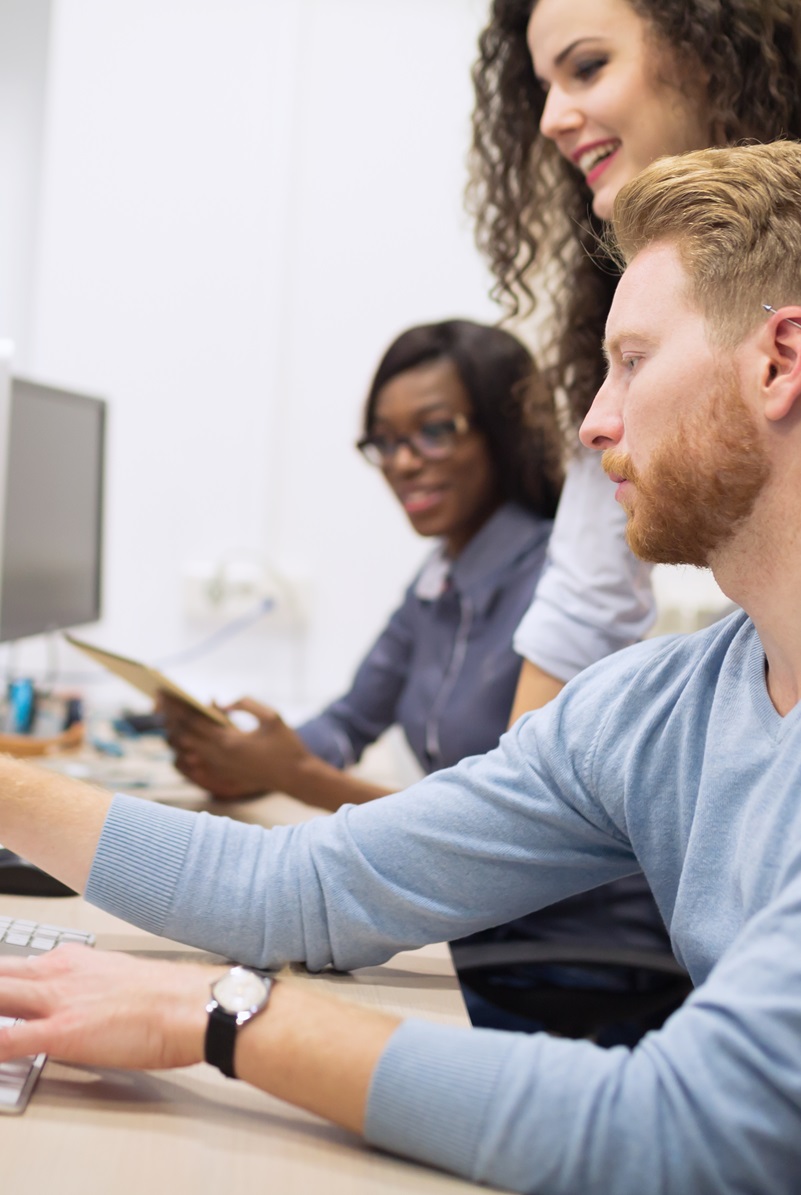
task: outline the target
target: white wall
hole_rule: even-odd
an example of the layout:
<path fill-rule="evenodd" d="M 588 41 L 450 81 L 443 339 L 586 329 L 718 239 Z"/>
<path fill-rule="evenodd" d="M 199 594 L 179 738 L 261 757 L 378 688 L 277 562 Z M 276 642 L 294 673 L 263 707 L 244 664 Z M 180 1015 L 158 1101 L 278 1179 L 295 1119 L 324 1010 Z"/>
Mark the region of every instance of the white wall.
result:
<path fill-rule="evenodd" d="M 0 0 L 0 164 L 3 168 L 0 189 L 0 337 L 11 337 L 15 341 L 18 358 L 26 353 L 31 309 L 31 287 L 36 250 L 47 59 L 48 31 L 51 5 L 50 0 Z"/>
<path fill-rule="evenodd" d="M 42 378 L 103 394 L 111 400 L 105 620 L 91 636 L 115 649 L 158 661 L 194 644 L 213 626 L 187 620 L 181 584 L 191 561 L 263 560 L 306 583 L 311 618 L 302 632 L 269 618 L 196 663 L 170 669 L 202 695 L 228 699 L 247 691 L 295 712 L 339 692 L 425 550 L 388 494 L 351 448 L 369 375 L 390 338 L 411 323 L 454 315 L 497 318 L 462 203 L 472 95 L 469 72 L 489 0 L 0 0 L 0 334 L 16 338 L 18 366 Z M 697 605 L 713 607 L 720 598 L 711 580 L 659 570 L 658 585 L 669 629 L 689 629 Z M 25 669 L 39 645 L 25 643 L 16 666 Z"/>
<path fill-rule="evenodd" d="M 311 619 L 305 636 L 265 622 L 197 666 L 177 672 L 208 693 L 227 698 L 245 690 L 274 702 L 312 703 L 337 692 L 401 591 L 425 548 L 352 447 L 368 376 L 389 339 L 410 323 L 456 315 L 493 319 L 497 316 L 462 207 L 471 102 L 469 72 L 486 0 L 75 0 L 52 0 L 40 215 L 35 251 L 27 255 L 35 284 L 25 365 L 38 376 L 105 395 L 112 401 L 107 530 L 106 618 L 93 637 L 116 649 L 156 660 L 194 642 L 201 631 L 183 616 L 181 576 L 188 561 L 264 554 L 274 565 L 310 580 Z"/>

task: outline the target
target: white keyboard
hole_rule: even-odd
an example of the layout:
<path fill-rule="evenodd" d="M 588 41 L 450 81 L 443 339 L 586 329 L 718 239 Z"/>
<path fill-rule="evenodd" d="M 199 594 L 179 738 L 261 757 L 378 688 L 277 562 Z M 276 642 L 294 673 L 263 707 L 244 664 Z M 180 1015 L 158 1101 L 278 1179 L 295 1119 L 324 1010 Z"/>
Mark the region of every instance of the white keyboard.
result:
<path fill-rule="evenodd" d="M 53 925 L 0 916 L 0 955 L 35 955 L 47 952 L 64 942 L 77 942 L 92 946 L 96 940 L 92 934 Z M 40 1054 L 0 1063 L 0 1113 L 21 1113 L 25 1108 L 46 1060 L 46 1054 Z M 13 1023 L 13 1018 L 0 1017 L 0 1027 Z"/>
<path fill-rule="evenodd" d="M 53 949 L 57 945 L 67 942 L 76 942 L 91 946 L 96 942 L 93 934 L 58 926 L 0 915 L 0 955 L 16 954 L 21 955 L 41 954 Z"/>

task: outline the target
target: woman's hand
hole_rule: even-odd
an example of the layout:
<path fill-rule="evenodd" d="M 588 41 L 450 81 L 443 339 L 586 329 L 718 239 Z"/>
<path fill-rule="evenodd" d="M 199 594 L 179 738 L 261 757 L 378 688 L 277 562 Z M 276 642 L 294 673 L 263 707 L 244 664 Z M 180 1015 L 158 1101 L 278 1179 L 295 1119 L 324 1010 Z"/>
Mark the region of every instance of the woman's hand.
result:
<path fill-rule="evenodd" d="M 247 697 L 222 710 L 225 714 L 237 710 L 252 714 L 259 724 L 252 731 L 244 732 L 234 726 L 222 727 L 181 701 L 161 693 L 157 707 L 165 719 L 166 737 L 175 754 L 175 767 L 190 781 L 222 800 L 232 800 L 254 796 L 275 790 L 291 793 L 301 787 L 301 769 L 303 764 L 314 758 L 294 731 L 285 724 L 277 712 Z"/>
<path fill-rule="evenodd" d="M 210 984 L 226 970 L 221 967 L 136 958 L 118 953 L 107 953 L 77 945 L 64 945 L 40 957 L 10 957 L 0 959 L 0 1016 L 25 1019 L 21 1022 L 0 1029 L 0 1062 L 19 1056 L 45 1052 L 68 1062 L 131 1069 L 155 1069 L 187 1066 L 203 1060 Z"/>

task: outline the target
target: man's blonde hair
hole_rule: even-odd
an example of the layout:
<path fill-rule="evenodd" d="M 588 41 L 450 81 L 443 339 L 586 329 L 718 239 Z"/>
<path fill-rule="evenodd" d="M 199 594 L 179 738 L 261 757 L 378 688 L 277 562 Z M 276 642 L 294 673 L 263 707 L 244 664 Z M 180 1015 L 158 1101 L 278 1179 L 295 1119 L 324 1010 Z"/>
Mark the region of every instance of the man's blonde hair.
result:
<path fill-rule="evenodd" d="M 782 141 L 767 144 L 708 149 L 657 160 L 620 190 L 614 204 L 610 242 L 611 251 L 624 267 L 647 246 L 663 241 L 675 246 L 690 280 L 690 299 L 697 305 L 719 343 L 734 347 L 765 315 L 762 303 L 777 307 L 801 303 L 801 143 Z"/>

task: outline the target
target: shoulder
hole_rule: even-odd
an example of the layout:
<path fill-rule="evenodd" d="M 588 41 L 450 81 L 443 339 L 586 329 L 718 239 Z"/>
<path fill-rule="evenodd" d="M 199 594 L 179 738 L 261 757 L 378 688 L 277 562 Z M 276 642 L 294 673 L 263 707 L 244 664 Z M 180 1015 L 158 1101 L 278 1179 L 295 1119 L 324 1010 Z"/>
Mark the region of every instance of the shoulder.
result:
<path fill-rule="evenodd" d="M 746 614 L 739 610 L 699 632 L 658 637 L 625 648 L 591 666 L 570 682 L 554 704 L 561 719 L 574 720 L 600 728 L 613 737 L 617 732 L 637 726 L 641 730 L 648 724 L 679 712 L 693 718 L 713 698 L 724 675 L 727 683 L 733 671 L 739 676 L 758 642 L 755 628 Z"/>
<path fill-rule="evenodd" d="M 496 591 L 513 586 L 526 588 L 530 599 L 544 563 L 552 522 L 514 503 L 505 503 L 487 521 L 470 541 L 454 562 L 451 571 L 451 578 L 456 589 L 464 595 L 469 595 L 481 605 L 485 605 Z M 523 606 L 518 614 L 518 619 L 522 614 Z"/>

